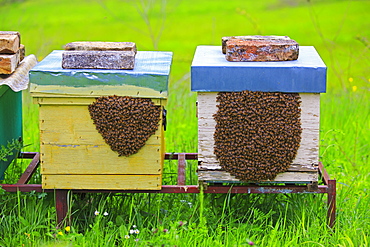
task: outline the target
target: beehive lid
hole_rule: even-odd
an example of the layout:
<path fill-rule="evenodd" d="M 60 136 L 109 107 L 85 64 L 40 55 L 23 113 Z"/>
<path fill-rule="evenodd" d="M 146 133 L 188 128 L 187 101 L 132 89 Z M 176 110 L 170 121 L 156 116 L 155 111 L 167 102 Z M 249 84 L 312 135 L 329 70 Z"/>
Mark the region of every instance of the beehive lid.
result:
<path fill-rule="evenodd" d="M 132 70 L 116 70 L 94 69 L 64 69 L 61 67 L 63 50 L 56 50 L 51 53 L 30 71 L 30 89 L 32 96 L 41 96 L 46 97 L 56 95 L 65 95 L 93 97 L 108 95 L 115 95 L 156 98 L 167 98 L 168 80 L 172 58 L 172 52 L 146 51 L 138 51 L 135 60 L 135 68 Z"/>
<path fill-rule="evenodd" d="M 326 66 L 313 46 L 301 46 L 300 49 L 298 60 L 292 61 L 266 62 L 230 62 L 225 59 L 225 55 L 222 52 L 221 46 L 198 46 L 193 59 L 191 70 L 192 91 L 205 92 L 241 91 L 245 90 L 271 92 L 291 92 L 314 93 L 322 93 L 326 91 Z"/>

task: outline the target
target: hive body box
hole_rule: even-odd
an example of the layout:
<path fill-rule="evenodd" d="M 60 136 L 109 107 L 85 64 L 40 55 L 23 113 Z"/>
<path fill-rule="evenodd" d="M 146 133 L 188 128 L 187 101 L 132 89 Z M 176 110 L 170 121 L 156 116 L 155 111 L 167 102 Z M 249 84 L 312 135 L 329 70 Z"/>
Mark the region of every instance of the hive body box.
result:
<path fill-rule="evenodd" d="M 0 85 L 0 146 L 7 146 L 7 144 L 13 140 L 18 140 L 22 135 L 22 92 L 15 92 L 10 88 L 6 85 Z M 4 179 L 4 173 L 7 168 L 16 155 L 16 150 L 13 155 L 7 157 L 7 161 L 0 161 L 0 180 Z"/>
<path fill-rule="evenodd" d="M 191 69 L 192 91 L 198 92 L 198 155 L 200 163 L 198 171 L 198 181 L 213 182 L 241 182 L 222 169 L 214 153 L 214 137 L 216 122 L 213 116 L 217 111 L 216 97 L 218 92 L 231 92 L 247 90 L 254 91 L 270 92 L 299 93 L 301 98 L 301 124 L 302 130 L 300 146 L 296 156 L 287 172 L 278 174 L 273 181 L 261 181 L 259 182 L 288 183 L 306 183 L 317 182 L 318 178 L 317 170 L 319 147 L 320 103 L 320 94 L 326 91 L 326 67 L 314 48 L 315 47 L 300 47 L 299 59 L 295 61 L 273 62 L 227 62 L 220 46 L 199 46 L 195 53 Z"/>
<path fill-rule="evenodd" d="M 166 106 L 168 79 L 172 57 L 172 52 L 137 52 L 134 70 L 63 69 L 61 67 L 62 51 L 54 51 L 30 71 L 30 84 L 31 95 L 39 106 L 41 168 L 43 189 L 108 189 L 131 190 L 140 189 L 156 190 L 161 188 L 164 153 L 164 144 L 163 125 L 161 120 L 157 131 L 136 154 L 126 157 L 119 157 L 117 153 L 111 150 L 96 129 L 88 110 L 88 105 L 92 104 L 98 97 L 114 95 L 149 98 L 157 105 Z"/>

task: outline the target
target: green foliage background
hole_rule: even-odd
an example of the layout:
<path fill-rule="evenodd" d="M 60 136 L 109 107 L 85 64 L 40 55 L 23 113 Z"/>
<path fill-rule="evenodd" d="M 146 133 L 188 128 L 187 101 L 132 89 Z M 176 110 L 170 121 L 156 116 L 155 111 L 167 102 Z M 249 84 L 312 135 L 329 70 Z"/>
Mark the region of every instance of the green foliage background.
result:
<path fill-rule="evenodd" d="M 321 96 L 321 116 L 320 157 L 330 174 L 338 180 L 338 212 L 337 231 L 333 233 L 325 227 L 324 198 L 314 198 L 302 195 L 282 197 L 272 195 L 256 197 L 205 197 L 207 205 L 204 213 L 208 221 L 207 232 L 189 226 L 191 221 L 198 222 L 195 208 L 185 210 L 179 200 L 191 202 L 195 205 L 199 202 L 197 196 L 181 198 L 174 195 L 151 198 L 147 195 L 130 197 L 129 201 L 120 202 L 123 209 L 131 206 L 133 219 L 154 227 L 168 227 L 176 221 L 185 219 L 190 223 L 186 231 L 181 231 L 173 225 L 173 229 L 184 241 L 177 241 L 175 235 L 170 237 L 145 235 L 155 243 L 165 242 L 170 246 L 195 246 L 199 245 L 232 246 L 247 245 L 246 236 L 263 246 L 368 246 L 370 231 L 370 220 L 368 214 L 370 179 L 369 155 L 370 151 L 369 119 L 370 81 L 370 22 L 368 16 L 370 9 L 370 1 L 320 0 L 267 0 L 263 1 L 217 0 L 175 0 L 171 1 L 159 0 L 66 0 L 62 1 L 50 0 L 17 1 L 3 0 L 0 6 L 0 31 L 19 31 L 27 54 L 35 54 L 40 60 L 53 50 L 62 49 L 64 44 L 75 41 L 134 41 L 140 50 L 170 51 L 174 53 L 169 89 L 168 116 L 169 123 L 166 135 L 166 147 L 168 152 L 197 152 L 196 94 L 190 91 L 190 65 L 197 45 L 221 45 L 221 36 L 244 35 L 286 35 L 294 39 L 302 46 L 314 46 L 328 67 L 327 92 Z M 28 211 L 26 203 L 40 206 L 37 214 L 32 214 L 41 229 L 50 229 L 54 221 L 52 211 L 45 209 L 46 202 L 41 203 L 31 196 L 7 196 L 0 203 L 10 216 L 0 217 L 0 228 L 9 229 L 7 238 L 0 239 L 0 245 L 15 246 L 22 242 L 30 233 L 31 219 L 16 220 L 16 216 Z M 112 230 L 100 235 L 93 235 L 97 222 L 85 215 L 94 213 L 84 209 L 84 205 L 77 205 L 74 241 L 82 245 L 80 241 L 90 241 L 98 246 L 108 235 L 121 234 Z M 37 107 L 33 105 L 30 96 L 24 92 L 24 142 L 28 151 L 38 151 Z M 150 211 L 142 201 L 156 200 L 157 216 L 163 222 L 156 224 L 154 219 L 144 217 L 142 211 Z M 117 215 L 126 213 L 112 206 L 116 213 L 113 226 L 118 226 Z M 44 240 L 35 233 L 31 245 Z M 17 210 L 10 206 L 15 200 L 18 206 Z M 5 245 L 6 241 L 13 241 L 14 245 Z M 170 173 L 174 164 L 166 168 Z M 100 241 L 92 240 L 98 236 L 102 237 Z M 194 174 L 191 183 L 197 182 Z M 168 214 L 164 216 L 162 210 L 167 210 Z M 12 237 L 16 233 L 22 237 Z M 89 228 L 89 222 L 95 227 Z M 10 222 L 17 222 L 14 227 Z M 45 194 L 39 200 L 44 200 Z"/>

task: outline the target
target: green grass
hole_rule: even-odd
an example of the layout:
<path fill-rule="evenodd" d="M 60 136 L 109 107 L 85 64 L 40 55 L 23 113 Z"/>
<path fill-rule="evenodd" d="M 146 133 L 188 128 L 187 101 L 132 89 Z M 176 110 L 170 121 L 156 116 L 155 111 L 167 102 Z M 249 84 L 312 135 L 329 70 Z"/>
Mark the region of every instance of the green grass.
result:
<path fill-rule="evenodd" d="M 53 50 L 62 49 L 64 44 L 74 41 L 136 41 L 139 50 L 151 50 L 174 51 L 170 80 L 168 108 L 168 130 L 166 134 L 166 148 L 168 152 L 197 152 L 197 124 L 195 103 L 197 95 L 190 91 L 190 65 L 197 45 L 220 45 L 221 36 L 262 34 L 267 35 L 287 35 L 304 45 L 314 45 L 328 67 L 327 93 L 321 96 L 321 116 L 320 157 L 331 176 L 337 178 L 337 223 L 335 233 L 326 226 L 326 197 L 322 195 L 206 195 L 177 195 L 121 194 L 115 195 L 93 194 L 71 196 L 73 222 L 70 231 L 55 228 L 56 217 L 53 194 L 23 193 L 12 194 L 3 192 L 0 196 L 0 246 L 228 246 L 249 246 L 249 240 L 260 246 L 369 246 L 370 218 L 368 214 L 370 179 L 369 153 L 370 71 L 369 51 L 370 31 L 368 17 L 370 1 L 295 1 L 289 0 L 271 1 L 208 1 L 204 0 L 174 1 L 140 1 L 34 0 L 0 5 L 0 30 L 16 30 L 20 32 L 27 54 L 35 54 L 40 60 Z M 26 151 L 38 151 L 37 110 L 28 93 L 24 93 L 24 132 Z M 166 163 L 164 183 L 171 184 L 175 183 L 176 162 Z M 14 181 L 25 162 L 19 161 L 8 169 L 7 181 Z M 196 184 L 196 162 L 189 162 L 187 184 Z M 134 224 L 140 230 L 139 234 L 128 234 Z M 35 176 L 33 183 L 39 181 L 39 176 Z M 101 212 L 98 216 L 94 215 L 95 210 Z M 106 211 L 107 217 L 101 214 Z"/>

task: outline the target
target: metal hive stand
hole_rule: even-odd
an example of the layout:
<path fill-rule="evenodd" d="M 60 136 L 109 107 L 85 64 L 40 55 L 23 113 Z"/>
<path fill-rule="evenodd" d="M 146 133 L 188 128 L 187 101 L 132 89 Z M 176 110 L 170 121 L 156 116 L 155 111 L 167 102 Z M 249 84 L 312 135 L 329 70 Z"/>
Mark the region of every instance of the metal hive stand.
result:
<path fill-rule="evenodd" d="M 186 160 L 197 160 L 199 155 L 195 153 L 191 153 L 165 154 L 165 160 L 178 160 L 178 174 L 177 185 L 163 185 L 161 190 L 80 190 L 42 189 L 41 184 L 27 184 L 39 165 L 40 153 L 32 152 L 19 154 L 21 159 L 31 159 L 31 162 L 16 184 L 0 184 L 3 189 L 8 192 L 29 192 L 33 191 L 40 192 L 46 192 L 50 193 L 55 192 L 57 217 L 58 224 L 67 223 L 71 220 L 67 218 L 68 212 L 67 194 L 69 190 L 75 193 L 199 193 L 200 189 L 199 185 L 185 185 L 185 170 Z M 312 188 L 309 184 L 304 186 L 300 185 L 242 185 L 237 186 L 233 185 L 206 185 L 203 191 L 205 193 L 232 193 L 236 194 L 241 193 L 249 194 L 286 193 L 317 193 L 321 194 L 325 193 L 328 195 L 327 206 L 327 223 L 330 228 L 334 227 L 336 219 L 336 180 L 330 178 L 322 163 L 319 163 L 319 173 L 321 174 L 323 185 L 318 185 L 317 188 Z"/>

